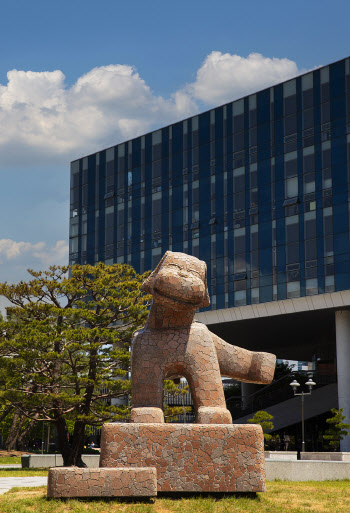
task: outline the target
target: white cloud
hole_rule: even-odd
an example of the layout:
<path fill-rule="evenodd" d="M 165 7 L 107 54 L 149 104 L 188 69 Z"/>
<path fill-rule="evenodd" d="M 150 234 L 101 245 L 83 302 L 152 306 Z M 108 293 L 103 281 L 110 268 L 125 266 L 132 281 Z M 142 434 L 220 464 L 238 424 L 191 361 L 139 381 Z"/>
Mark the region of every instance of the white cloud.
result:
<path fill-rule="evenodd" d="M 18 165 L 66 162 L 73 159 L 136 136 L 155 128 L 197 113 L 204 105 L 208 107 L 226 102 L 294 76 L 299 73 L 297 65 L 288 59 L 268 58 L 256 53 L 245 57 L 217 52 L 210 53 L 198 70 L 195 81 L 176 91 L 168 98 L 155 95 L 133 66 L 118 64 L 95 68 L 79 78 L 71 87 L 66 87 L 64 74 L 59 70 L 51 72 L 9 71 L 7 75 L 7 85 L 0 85 L 0 165 Z"/>
<path fill-rule="evenodd" d="M 257 53 L 252 53 L 246 58 L 238 55 L 224 54 L 218 51 L 213 51 L 207 56 L 202 65 L 197 72 L 196 81 L 188 86 L 194 97 L 210 105 L 222 104 L 247 95 L 286 80 L 299 74 L 300 72 L 295 62 L 285 58 L 280 59 L 276 58 L 269 58 Z"/>
<path fill-rule="evenodd" d="M 68 243 L 63 240 L 57 241 L 53 246 L 49 246 L 44 242 L 31 243 L 22 241 L 18 242 L 10 239 L 0 239 L 0 281 L 17 282 L 21 280 L 27 280 L 29 276 L 26 271 L 29 267 L 38 270 L 45 270 L 51 265 L 67 265 L 68 261 Z"/>

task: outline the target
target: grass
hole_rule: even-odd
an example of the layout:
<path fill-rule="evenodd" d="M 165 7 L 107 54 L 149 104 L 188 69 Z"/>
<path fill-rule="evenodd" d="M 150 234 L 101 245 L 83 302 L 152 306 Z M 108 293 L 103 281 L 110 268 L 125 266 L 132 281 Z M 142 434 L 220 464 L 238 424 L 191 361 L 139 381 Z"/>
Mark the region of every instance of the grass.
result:
<path fill-rule="evenodd" d="M 21 462 L 21 457 L 15 456 L 3 456 L 5 457 L 0 457 L 0 465 L 11 464 L 20 464 Z"/>
<path fill-rule="evenodd" d="M 24 468 L 16 468 L 14 469 L 0 469 L 0 478 L 7 477 L 24 477 L 43 476 L 47 476 L 48 474 L 48 469 L 46 468 L 28 468 L 30 469 Z M 0 513 L 1 513 L 1 509 L 0 508 Z"/>
<path fill-rule="evenodd" d="M 63 513 L 245 513 L 303 513 L 307 512 L 318 513 L 350 513 L 350 481 L 344 481 L 302 482 L 268 482 L 268 492 L 251 497 L 245 496 L 229 496 L 223 497 L 207 496 L 196 496 L 181 498 L 169 498 L 164 497 L 141 501 L 122 501 L 114 499 L 100 499 L 94 500 L 84 499 L 78 500 L 74 499 L 60 500 L 46 498 L 46 487 L 13 489 L 0 497 L 0 513 L 55 513 L 59 511 Z"/>

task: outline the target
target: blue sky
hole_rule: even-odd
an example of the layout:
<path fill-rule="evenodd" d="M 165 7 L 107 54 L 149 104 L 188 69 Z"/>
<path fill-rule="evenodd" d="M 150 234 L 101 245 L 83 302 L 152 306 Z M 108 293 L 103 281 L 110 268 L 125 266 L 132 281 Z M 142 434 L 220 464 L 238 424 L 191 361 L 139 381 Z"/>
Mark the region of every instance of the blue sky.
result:
<path fill-rule="evenodd" d="M 153 129 L 292 77 L 303 71 L 350 56 L 349 20 L 350 2 L 336 0 L 332 2 L 309 0 L 291 2 L 271 1 L 168 1 L 63 0 L 59 2 L 36 0 L 2 0 L 0 26 L 0 164 L 1 182 L 0 221 L 0 281 L 26 279 L 26 268 L 44 268 L 52 263 L 62 264 L 67 261 L 69 188 L 69 161 Z"/>

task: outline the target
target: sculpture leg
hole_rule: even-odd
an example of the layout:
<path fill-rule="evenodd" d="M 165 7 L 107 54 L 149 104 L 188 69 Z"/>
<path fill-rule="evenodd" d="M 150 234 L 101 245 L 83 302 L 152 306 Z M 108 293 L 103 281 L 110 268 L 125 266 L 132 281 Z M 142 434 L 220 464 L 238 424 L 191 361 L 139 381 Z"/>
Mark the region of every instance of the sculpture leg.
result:
<path fill-rule="evenodd" d="M 131 423 L 164 423 L 164 414 L 161 408 L 153 407 L 135 407 L 131 409 L 130 420 Z"/>
<path fill-rule="evenodd" d="M 196 414 L 196 423 L 201 424 L 232 424 L 232 417 L 226 406 L 221 379 L 219 374 L 216 374 L 214 368 L 211 373 L 200 373 L 200 375 L 195 373 L 187 377 L 188 380 Z"/>
<path fill-rule="evenodd" d="M 140 364 L 133 362 L 132 373 L 133 371 L 132 390 L 132 400 L 133 406 L 130 417 L 130 422 L 135 423 L 164 423 L 164 415 L 162 410 L 163 398 L 163 384 L 164 378 L 163 373 L 160 368 L 152 368 L 152 371 L 148 370 L 146 358 Z"/>

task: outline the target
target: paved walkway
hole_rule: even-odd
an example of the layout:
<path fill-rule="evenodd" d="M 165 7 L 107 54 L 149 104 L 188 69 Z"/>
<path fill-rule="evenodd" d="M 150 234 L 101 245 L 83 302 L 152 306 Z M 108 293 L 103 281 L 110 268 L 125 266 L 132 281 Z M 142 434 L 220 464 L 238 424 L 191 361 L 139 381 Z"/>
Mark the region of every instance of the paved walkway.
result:
<path fill-rule="evenodd" d="M 28 487 L 43 486 L 47 486 L 47 476 L 42 476 L 26 477 L 8 477 L 0 478 L 0 495 L 8 491 L 14 487 Z"/>
<path fill-rule="evenodd" d="M 2 464 L 1 466 L 0 464 L 0 469 L 11 469 L 20 468 L 23 466 L 20 464 Z"/>

